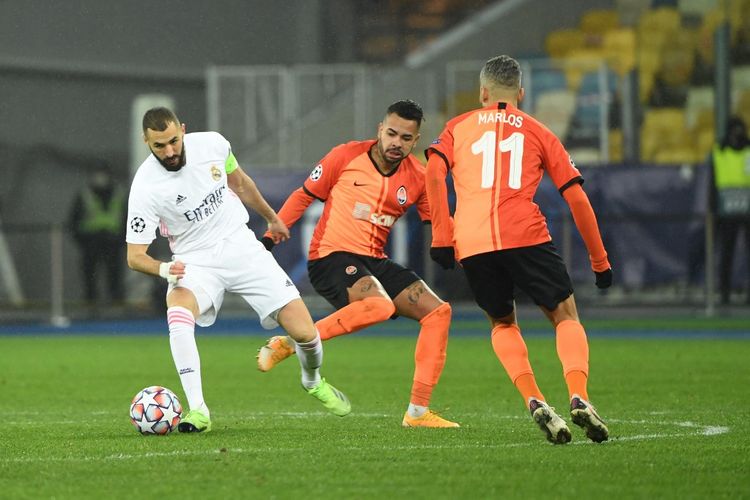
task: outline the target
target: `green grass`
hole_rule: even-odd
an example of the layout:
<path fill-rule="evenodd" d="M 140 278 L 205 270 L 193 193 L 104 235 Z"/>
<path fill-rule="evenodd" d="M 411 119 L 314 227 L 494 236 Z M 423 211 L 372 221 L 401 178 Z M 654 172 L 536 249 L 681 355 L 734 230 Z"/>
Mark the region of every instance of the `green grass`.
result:
<path fill-rule="evenodd" d="M 171 388 L 184 400 L 165 336 L 78 336 L 0 337 L 0 395 L 3 423 L 0 433 L 0 498 L 538 498 L 750 498 L 750 439 L 747 432 L 750 341 L 592 337 L 590 395 L 611 428 L 611 441 L 600 445 L 588 442 L 576 426 L 570 446 L 548 445 L 524 409 L 522 401 L 499 364 L 486 337 L 456 335 L 451 339 L 446 370 L 433 398 L 433 407 L 463 425 L 459 430 L 401 429 L 400 424 L 410 389 L 414 338 L 403 336 L 354 335 L 326 343 L 324 375 L 351 398 L 354 412 L 343 419 L 328 414 L 300 388 L 297 360 L 291 359 L 265 375 L 255 370 L 254 355 L 263 338 L 253 336 L 199 335 L 206 398 L 212 410 L 213 430 L 210 434 L 144 437 L 135 432 L 126 416 L 131 397 L 142 387 L 159 383 Z M 538 381 L 549 402 L 564 411 L 568 398 L 551 336 L 528 336 L 527 341 Z"/>

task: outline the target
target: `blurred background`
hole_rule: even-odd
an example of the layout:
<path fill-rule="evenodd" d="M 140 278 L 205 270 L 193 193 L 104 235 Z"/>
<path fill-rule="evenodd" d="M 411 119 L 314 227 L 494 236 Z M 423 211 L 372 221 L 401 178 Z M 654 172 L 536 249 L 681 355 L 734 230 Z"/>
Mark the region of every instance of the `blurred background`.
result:
<path fill-rule="evenodd" d="M 448 118 L 478 106 L 478 72 L 488 58 L 507 53 L 522 62 L 527 97 L 521 105 L 559 136 L 582 171 L 615 272 L 615 285 L 604 293 L 596 290 L 585 250 L 565 205 L 551 183 L 542 183 L 536 200 L 547 216 L 555 241 L 568 263 L 579 303 L 600 307 L 685 307 L 710 315 L 748 310 L 748 239 L 737 239 L 728 293 L 718 293 L 716 273 L 723 249 L 717 246 L 710 161 L 712 148 L 725 134 L 729 117 L 737 114 L 750 124 L 750 0 L 577 0 L 561 2 L 530 0 L 240 0 L 135 2 L 81 0 L 74 3 L 0 0 L 0 321 L 43 320 L 62 325 L 74 318 L 160 315 L 163 310 L 163 283 L 128 270 L 123 257 L 107 259 L 94 269 L 81 267 L 93 250 L 80 232 L 80 210 L 87 205 L 86 188 L 105 190 L 109 199 L 126 200 L 132 174 L 149 153 L 140 136 L 140 119 L 146 108 L 164 104 L 172 106 L 189 131 L 216 130 L 228 137 L 238 159 L 276 210 L 331 147 L 350 140 L 372 138 L 388 104 L 407 97 L 422 103 L 426 116 L 419 150 L 437 136 Z M 389 249 L 391 257 L 412 267 L 446 299 L 471 306 L 470 293 L 460 270 L 443 272 L 426 257 L 430 236 L 413 213 L 395 225 Z M 306 247 L 317 216 L 314 206 L 294 229 L 292 240 L 273 251 L 313 307 L 326 307 L 310 287 L 305 268 Z M 164 240 L 152 245 L 155 257 L 170 259 Z M 248 313 L 243 304 L 229 299 L 224 308 Z M 263 221 L 251 213 L 251 225 L 258 235 Z"/>

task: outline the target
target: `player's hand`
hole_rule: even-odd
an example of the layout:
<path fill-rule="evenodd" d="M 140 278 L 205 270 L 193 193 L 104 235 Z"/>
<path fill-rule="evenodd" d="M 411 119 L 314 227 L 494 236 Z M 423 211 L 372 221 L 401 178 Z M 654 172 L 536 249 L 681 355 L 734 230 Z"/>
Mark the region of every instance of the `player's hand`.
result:
<path fill-rule="evenodd" d="M 430 255 L 431 259 L 440 265 L 444 269 L 453 269 L 455 266 L 455 253 L 454 249 L 451 245 L 450 247 L 430 247 Z"/>
<path fill-rule="evenodd" d="M 168 283 L 172 284 L 176 284 L 178 280 L 184 277 L 185 273 L 185 265 L 180 261 L 173 261 L 171 262 L 164 262 L 160 264 L 159 269 L 159 274 L 162 278 L 166 279 Z"/>
<path fill-rule="evenodd" d="M 596 281 L 595 279 L 596 286 L 600 289 L 606 289 L 612 285 L 613 277 L 613 273 L 611 268 L 607 269 L 607 270 L 599 272 L 595 271 Z"/>
<path fill-rule="evenodd" d="M 272 238 L 268 236 L 263 236 L 260 241 L 266 249 L 266 250 L 271 251 L 275 244 Z"/>
<path fill-rule="evenodd" d="M 288 240 L 290 238 L 290 234 L 289 230 L 282 220 L 277 217 L 276 219 L 268 223 L 268 229 L 267 233 L 270 233 L 270 236 L 274 244 Z"/>

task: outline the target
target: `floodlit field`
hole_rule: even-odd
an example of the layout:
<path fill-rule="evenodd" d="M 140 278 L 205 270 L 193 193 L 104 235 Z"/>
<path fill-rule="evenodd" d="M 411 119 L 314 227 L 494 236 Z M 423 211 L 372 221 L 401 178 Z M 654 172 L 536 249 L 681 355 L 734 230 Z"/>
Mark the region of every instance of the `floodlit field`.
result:
<path fill-rule="evenodd" d="M 297 360 L 292 358 L 266 375 L 255 370 L 254 352 L 263 341 L 262 336 L 199 334 L 206 397 L 212 411 L 214 430 L 209 434 L 144 437 L 135 432 L 127 417 L 131 397 L 144 386 L 159 384 L 171 388 L 185 401 L 171 358 L 166 335 L 110 336 L 106 335 L 0 336 L 0 398 L 3 418 L 0 433 L 0 498 L 589 498 L 750 498 L 750 453 L 748 387 L 750 383 L 748 326 L 719 324 L 720 339 L 690 337 L 661 325 L 631 337 L 609 334 L 606 325 L 589 329 L 591 341 L 591 398 L 611 427 L 611 441 L 599 445 L 587 441 L 581 430 L 573 426 L 573 443 L 563 446 L 549 445 L 523 408 L 522 402 L 495 357 L 482 322 L 456 322 L 445 371 L 433 398 L 433 407 L 463 426 L 459 429 L 404 429 L 399 426 L 407 403 L 413 365 L 414 335 L 385 335 L 387 331 L 416 332 L 415 324 L 402 319 L 370 332 L 326 342 L 324 375 L 352 399 L 353 413 L 343 419 L 328 414 L 299 387 Z M 551 332 L 527 336 L 527 342 L 541 389 L 567 420 L 567 397 Z M 627 323 L 612 328 L 627 333 Z M 710 334 L 710 322 L 698 326 Z"/>

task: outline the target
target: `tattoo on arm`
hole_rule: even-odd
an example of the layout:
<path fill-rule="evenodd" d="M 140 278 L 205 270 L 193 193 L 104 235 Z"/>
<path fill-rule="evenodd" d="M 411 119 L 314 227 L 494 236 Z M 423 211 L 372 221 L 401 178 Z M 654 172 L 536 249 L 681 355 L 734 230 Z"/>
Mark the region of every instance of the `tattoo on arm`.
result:
<path fill-rule="evenodd" d="M 420 282 L 416 282 L 408 288 L 408 299 L 410 304 L 417 304 L 421 296 L 425 291 L 425 289 Z"/>
<path fill-rule="evenodd" d="M 360 290 L 362 292 L 367 292 L 373 287 L 373 283 L 369 281 L 363 284 Z"/>

